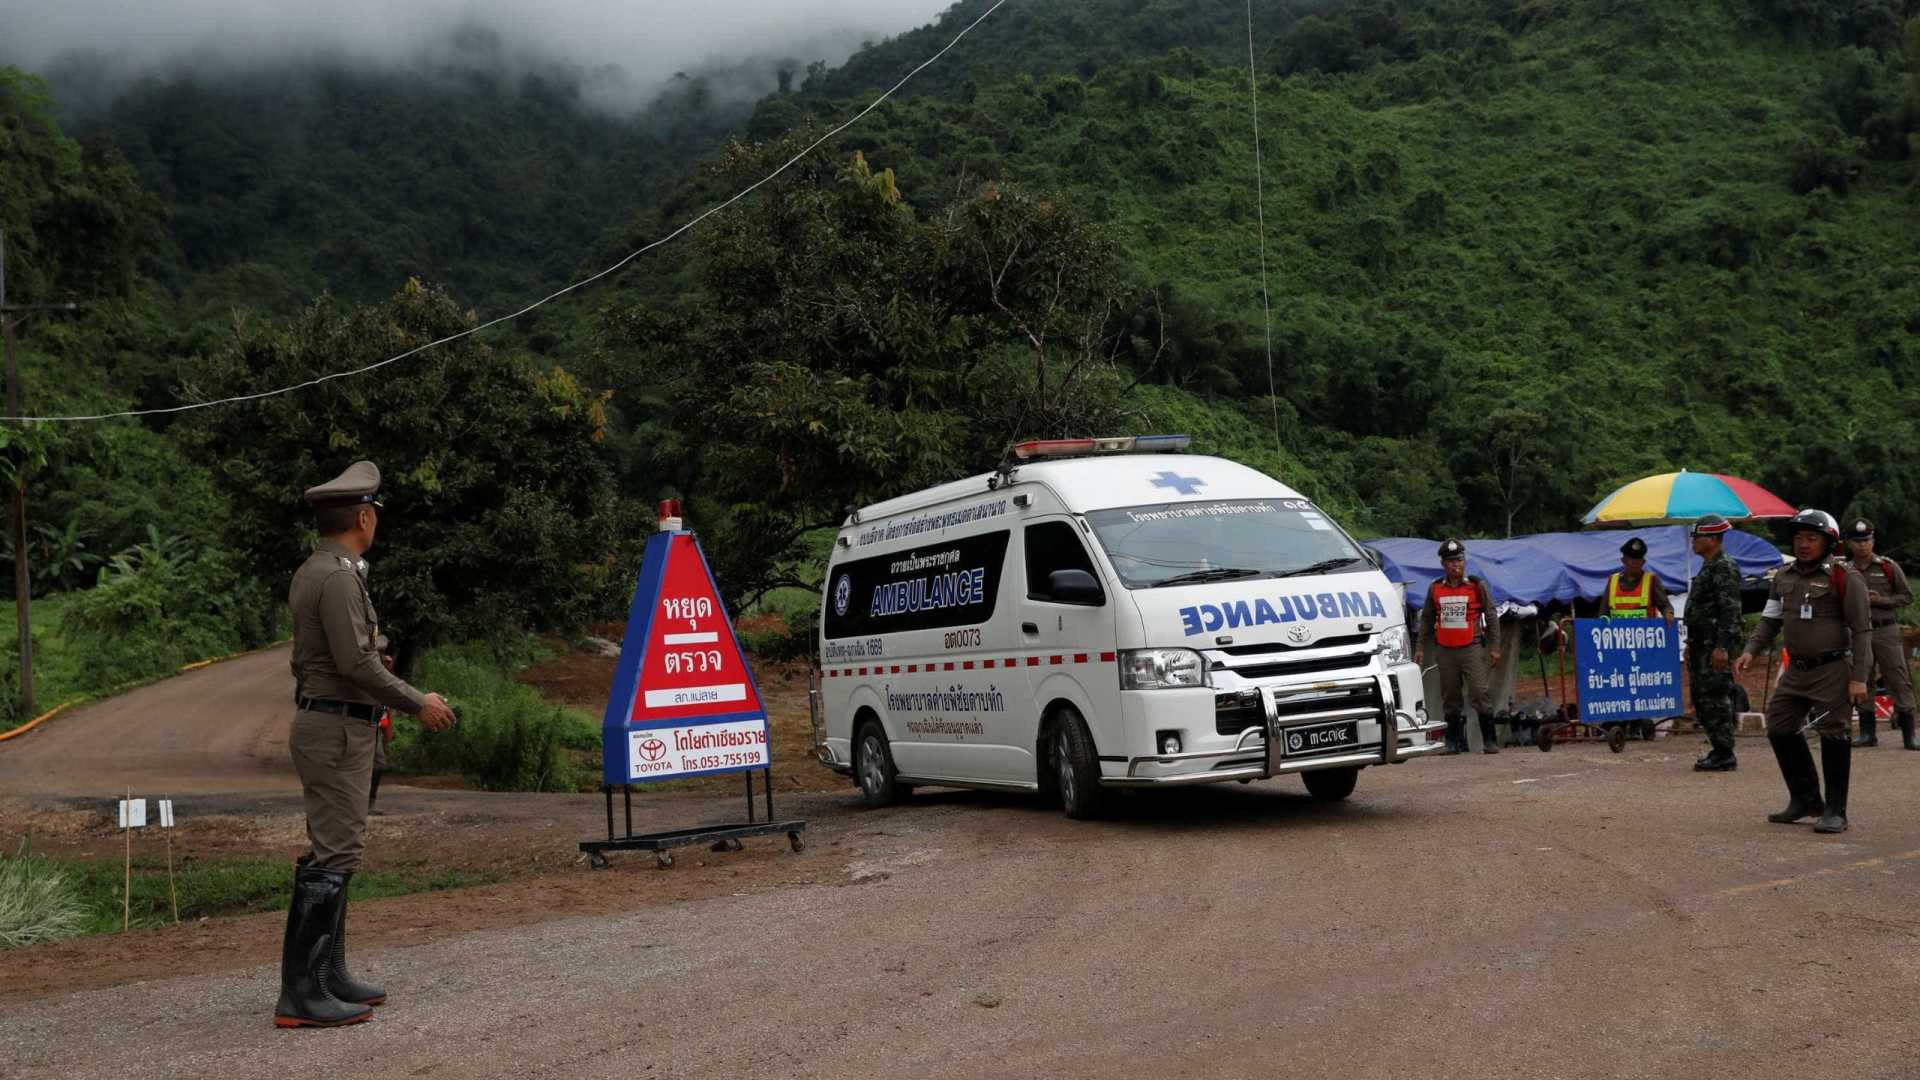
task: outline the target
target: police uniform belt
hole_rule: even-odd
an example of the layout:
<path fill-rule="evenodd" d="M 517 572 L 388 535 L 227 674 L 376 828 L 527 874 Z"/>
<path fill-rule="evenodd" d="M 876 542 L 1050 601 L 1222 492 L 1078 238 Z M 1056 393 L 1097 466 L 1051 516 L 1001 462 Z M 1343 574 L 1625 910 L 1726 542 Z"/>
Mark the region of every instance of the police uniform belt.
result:
<path fill-rule="evenodd" d="M 377 723 L 382 707 L 374 704 L 345 702 L 336 700 L 300 697 L 295 700 L 299 709 L 310 711 L 341 714 L 371 723 Z"/>
<path fill-rule="evenodd" d="M 1848 649 L 1826 651 L 1809 657 L 1793 656 L 1790 661 L 1790 666 L 1799 669 L 1810 669 L 1820 667 L 1833 662 L 1850 658 L 1853 653 Z"/>

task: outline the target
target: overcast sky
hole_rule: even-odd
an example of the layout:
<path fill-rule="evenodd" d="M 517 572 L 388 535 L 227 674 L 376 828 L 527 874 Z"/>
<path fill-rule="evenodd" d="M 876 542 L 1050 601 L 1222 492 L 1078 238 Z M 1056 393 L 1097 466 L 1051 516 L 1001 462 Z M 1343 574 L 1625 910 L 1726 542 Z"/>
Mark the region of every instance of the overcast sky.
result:
<path fill-rule="evenodd" d="M 209 61 L 274 62 L 336 52 L 390 64 L 405 64 L 464 23 L 479 23 L 499 32 L 506 51 L 522 58 L 557 58 L 590 68 L 618 64 L 635 83 L 653 87 L 677 70 L 746 55 L 789 55 L 837 63 L 864 36 L 878 39 L 930 22 L 950 0 L 424 0 L 0 0 L 0 60 L 38 72 L 76 50 L 115 60 L 113 68 L 136 71 Z M 841 55 L 820 55 L 828 47 Z"/>

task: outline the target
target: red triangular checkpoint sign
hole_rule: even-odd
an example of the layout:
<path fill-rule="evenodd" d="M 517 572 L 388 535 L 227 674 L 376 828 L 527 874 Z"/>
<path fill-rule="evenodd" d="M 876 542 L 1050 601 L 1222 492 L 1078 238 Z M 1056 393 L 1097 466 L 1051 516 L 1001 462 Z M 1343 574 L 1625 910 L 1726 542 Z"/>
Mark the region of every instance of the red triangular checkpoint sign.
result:
<path fill-rule="evenodd" d="M 708 566 L 692 532 L 656 532 L 648 541 L 603 727 L 604 774 L 608 785 L 770 767 L 770 746 L 766 713 Z"/>
<path fill-rule="evenodd" d="M 633 724 L 698 717 L 762 712 L 760 699 L 701 553 L 690 533 L 672 534 L 658 598 L 655 603 L 630 716 Z"/>

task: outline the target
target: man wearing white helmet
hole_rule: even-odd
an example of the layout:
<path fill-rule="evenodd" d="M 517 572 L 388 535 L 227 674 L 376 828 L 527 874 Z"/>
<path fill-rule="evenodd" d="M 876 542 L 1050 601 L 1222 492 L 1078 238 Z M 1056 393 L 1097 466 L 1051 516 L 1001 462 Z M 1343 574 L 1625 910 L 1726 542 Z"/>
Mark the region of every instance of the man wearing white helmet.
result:
<path fill-rule="evenodd" d="M 1865 702 L 1872 661 L 1868 586 L 1849 561 L 1832 557 L 1841 537 L 1837 522 L 1824 511 L 1805 509 L 1791 519 L 1793 562 L 1776 571 L 1762 616 L 1735 668 L 1742 674 L 1782 630 L 1791 660 L 1766 708 L 1767 732 L 1791 798 L 1787 806 L 1768 820 L 1787 824 L 1815 816 L 1817 833 L 1845 832 L 1852 745 L 1848 734 L 1850 703 Z M 1803 734 L 1809 728 L 1819 732 L 1826 783 L 1825 800 L 1821 795 L 1821 780 Z"/>

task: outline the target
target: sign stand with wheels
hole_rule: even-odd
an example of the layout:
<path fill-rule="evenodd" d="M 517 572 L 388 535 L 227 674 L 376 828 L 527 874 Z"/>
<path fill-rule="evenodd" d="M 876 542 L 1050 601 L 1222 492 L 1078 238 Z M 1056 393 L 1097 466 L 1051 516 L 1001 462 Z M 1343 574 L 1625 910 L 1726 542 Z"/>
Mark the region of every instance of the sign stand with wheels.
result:
<path fill-rule="evenodd" d="M 775 820 L 768 723 L 765 709 L 695 534 L 682 528 L 676 501 L 661 504 L 661 529 L 648 540 L 603 726 L 603 791 L 606 801 L 607 839 L 579 842 L 592 868 L 606 868 L 608 850 L 651 850 L 661 868 L 671 867 L 673 848 L 709 842 L 715 851 L 741 849 L 740 838 L 786 832 L 793 851 L 802 851 L 805 820 Z M 639 834 L 634 833 L 631 794 L 635 783 L 727 773 L 744 773 L 747 820 Z M 763 773 L 765 817 L 756 816 L 753 773 Z M 615 831 L 613 795 L 619 789 L 624 805 L 624 834 Z"/>

